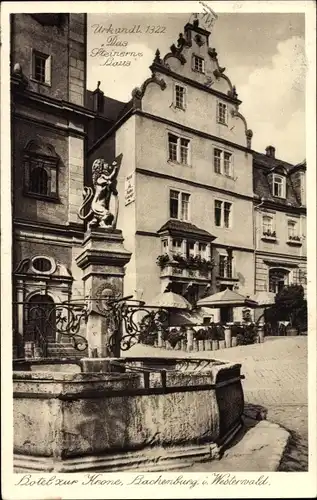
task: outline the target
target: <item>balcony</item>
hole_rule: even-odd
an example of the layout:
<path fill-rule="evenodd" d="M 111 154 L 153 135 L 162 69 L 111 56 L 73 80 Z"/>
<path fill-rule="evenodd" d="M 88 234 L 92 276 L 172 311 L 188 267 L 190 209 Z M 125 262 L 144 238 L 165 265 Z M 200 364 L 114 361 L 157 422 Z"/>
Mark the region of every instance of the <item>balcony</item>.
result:
<path fill-rule="evenodd" d="M 194 279 L 207 281 L 211 281 L 212 270 L 214 266 L 214 261 L 211 259 L 205 259 L 199 256 L 194 257 L 190 256 L 186 258 L 179 254 L 171 256 L 167 254 L 158 256 L 157 263 L 161 269 L 160 276 L 161 278 L 172 277 L 177 277 L 190 280 Z"/>

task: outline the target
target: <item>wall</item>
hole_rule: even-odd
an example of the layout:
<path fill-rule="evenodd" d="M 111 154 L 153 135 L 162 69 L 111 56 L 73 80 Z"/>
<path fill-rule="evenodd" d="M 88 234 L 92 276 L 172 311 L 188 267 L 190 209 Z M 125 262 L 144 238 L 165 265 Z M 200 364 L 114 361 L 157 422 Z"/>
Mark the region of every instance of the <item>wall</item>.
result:
<path fill-rule="evenodd" d="M 214 95 L 186 84 L 186 111 L 176 108 L 174 104 L 174 88 L 175 84 L 184 84 L 173 77 L 157 72 L 156 75 L 158 79 L 163 79 L 166 84 L 166 89 L 162 91 L 160 87 L 154 83 L 149 84 L 142 100 L 142 110 L 147 113 L 167 119 L 180 124 L 183 126 L 189 127 L 240 145 L 246 147 L 245 126 L 241 118 L 231 116 L 231 113 L 236 107 L 226 100 Z M 227 103 L 228 109 L 228 120 L 227 125 L 217 123 L 217 102 Z"/>
<path fill-rule="evenodd" d="M 227 245 L 235 245 L 249 248 L 253 248 L 252 213 L 252 206 L 251 202 L 229 195 L 219 194 L 209 190 L 190 185 L 179 180 L 173 180 L 152 177 L 138 173 L 137 176 L 137 198 L 139 202 L 137 206 L 137 212 L 138 216 L 136 230 L 156 232 L 170 218 L 169 209 L 169 190 L 174 189 L 186 192 L 191 194 L 190 207 L 190 222 L 208 231 L 217 237 L 214 244 L 219 243 Z M 214 223 L 214 199 L 219 199 L 233 203 L 232 222 L 232 228 L 230 229 L 216 227 Z M 241 231 L 242 226 L 249 229 Z"/>
<path fill-rule="evenodd" d="M 199 136 L 193 133 L 182 132 L 181 126 L 171 126 L 167 124 L 157 122 L 142 116 L 138 116 L 136 134 L 137 148 L 136 152 L 137 156 L 138 167 L 179 178 L 230 191 L 234 193 L 242 193 L 248 196 L 253 196 L 252 173 L 252 155 L 237 149 L 232 146 L 228 147 L 215 140 L 207 139 Z M 190 155 L 191 159 L 190 166 L 182 165 L 168 161 L 168 134 L 169 132 L 178 134 L 190 140 Z M 214 172 L 213 157 L 213 147 L 223 149 L 233 154 L 233 178 L 229 178 L 223 175 Z M 188 115 L 192 125 L 196 129 L 195 114 L 192 113 Z M 161 104 L 161 100 L 156 96 L 157 102 Z"/>
<path fill-rule="evenodd" d="M 306 256 L 306 216 L 298 214 L 294 214 L 291 212 L 275 210 L 256 210 L 256 244 L 257 250 L 266 252 L 286 255 L 289 257 L 297 257 Z M 263 239 L 262 234 L 263 234 L 262 227 L 262 216 L 265 215 L 272 216 L 274 221 L 273 224 L 273 228 L 276 232 L 276 241 L 267 241 Z M 293 220 L 298 222 L 298 234 L 301 238 L 300 244 L 288 244 L 288 220 Z"/>
<path fill-rule="evenodd" d="M 11 17 L 11 30 L 12 36 L 11 55 L 13 68 L 15 63 L 19 63 L 25 75 L 29 80 L 28 89 L 41 94 L 82 105 L 84 104 L 84 93 L 86 84 L 85 51 L 86 21 L 85 14 L 73 14 L 63 15 L 63 20 L 60 26 L 43 25 L 29 14 L 17 14 Z M 43 53 L 51 57 L 51 85 L 39 83 L 32 79 L 32 49 Z"/>
<path fill-rule="evenodd" d="M 70 472 L 80 465 L 82 471 L 92 470 L 102 465 L 104 469 L 113 471 L 146 466 L 149 471 L 152 465 L 156 470 L 169 468 L 169 461 L 177 462 L 190 457 L 191 461 L 212 457 L 212 450 L 219 455 L 222 442 L 233 437 L 241 427 L 241 417 L 243 409 L 243 394 L 240 377 L 241 365 L 229 363 L 211 363 L 206 371 L 198 373 L 186 362 L 187 372 L 166 370 L 166 384 L 162 383 L 160 370 L 151 373 L 146 386 L 142 375 L 135 373 L 82 373 L 14 372 L 14 442 L 15 464 L 27 471 L 36 456 L 36 470 L 45 470 L 48 465 L 54 470 Z M 211 385 L 207 391 L 205 385 Z"/>
<path fill-rule="evenodd" d="M 15 118 L 12 125 L 13 147 L 14 189 L 14 217 L 40 222 L 64 224 L 68 221 L 68 188 L 69 184 L 68 175 L 68 140 L 65 132 L 52 128 L 48 128 L 39 123 L 32 123 L 32 125 L 26 119 Z M 60 158 L 58 166 L 58 172 L 59 202 L 46 201 L 37 199 L 23 195 L 24 180 L 23 161 L 23 151 L 28 142 L 37 138 L 44 142 L 51 144 Z M 42 119 L 44 120 L 44 114 Z"/>

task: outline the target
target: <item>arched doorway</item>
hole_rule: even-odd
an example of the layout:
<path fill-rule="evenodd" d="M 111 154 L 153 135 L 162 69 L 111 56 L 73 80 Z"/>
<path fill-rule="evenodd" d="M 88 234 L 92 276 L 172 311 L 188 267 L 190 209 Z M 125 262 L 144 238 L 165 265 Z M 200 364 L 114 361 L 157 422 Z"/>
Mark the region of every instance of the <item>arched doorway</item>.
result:
<path fill-rule="evenodd" d="M 269 271 L 269 292 L 272 292 L 276 294 L 280 292 L 283 288 L 289 284 L 289 275 L 290 271 L 286 269 L 282 268 L 271 268 Z"/>
<path fill-rule="evenodd" d="M 30 298 L 25 308 L 24 321 L 24 339 L 27 341 L 32 341 L 36 344 L 39 344 L 43 342 L 56 342 L 56 316 L 54 300 L 48 295 L 36 294 Z"/>

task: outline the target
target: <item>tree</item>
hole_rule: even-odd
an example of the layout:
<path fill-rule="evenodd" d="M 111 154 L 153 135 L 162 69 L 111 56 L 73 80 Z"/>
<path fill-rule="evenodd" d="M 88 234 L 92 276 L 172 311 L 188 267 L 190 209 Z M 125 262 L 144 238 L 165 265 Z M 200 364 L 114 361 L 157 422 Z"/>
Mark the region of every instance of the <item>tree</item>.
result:
<path fill-rule="evenodd" d="M 307 329 L 307 302 L 304 297 L 304 290 L 302 286 L 293 284 L 285 287 L 276 295 L 274 305 L 265 312 L 266 320 L 272 323 L 276 323 L 279 321 L 289 321 L 291 326 L 293 326 L 301 330 Z"/>

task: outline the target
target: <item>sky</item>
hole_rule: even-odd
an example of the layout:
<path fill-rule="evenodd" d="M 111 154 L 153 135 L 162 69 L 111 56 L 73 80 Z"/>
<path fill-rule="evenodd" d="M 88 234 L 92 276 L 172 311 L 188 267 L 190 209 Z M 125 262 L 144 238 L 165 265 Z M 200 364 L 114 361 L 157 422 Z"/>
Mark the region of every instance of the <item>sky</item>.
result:
<path fill-rule="evenodd" d="M 227 68 L 225 73 L 236 87 L 241 104 L 239 110 L 245 117 L 249 127 L 253 130 L 252 148 L 263 153 L 269 144 L 276 147 L 276 157 L 294 164 L 302 161 L 305 157 L 305 24 L 304 14 L 268 13 L 217 13 L 217 19 L 211 29 L 210 46 L 216 48 L 220 66 Z M 155 54 L 155 50 L 159 47 L 162 57 L 168 52 L 171 44 L 176 43 L 179 33 L 183 32 L 184 25 L 194 17 L 190 14 L 145 14 L 88 14 L 88 65 L 87 85 L 89 90 L 95 90 L 98 81 L 102 81 L 100 87 L 107 96 L 123 101 L 130 101 L 132 89 L 141 85 L 151 74 L 149 69 Z M 107 58 L 100 55 L 100 49 L 134 52 L 143 56 L 129 56 L 130 67 L 102 65 Z M 110 41 L 109 37 L 116 35 L 110 31 L 119 28 L 133 29 L 133 25 L 140 26 L 141 33 L 122 33 Z M 145 34 L 147 26 L 160 26 L 157 33 Z M 128 46 L 105 46 L 119 41 L 126 41 Z M 101 26 L 109 31 L 98 32 Z"/>

